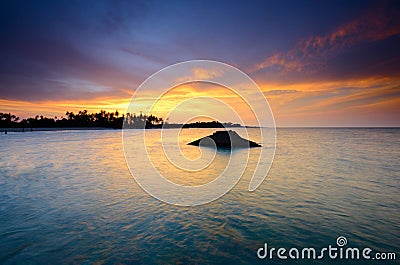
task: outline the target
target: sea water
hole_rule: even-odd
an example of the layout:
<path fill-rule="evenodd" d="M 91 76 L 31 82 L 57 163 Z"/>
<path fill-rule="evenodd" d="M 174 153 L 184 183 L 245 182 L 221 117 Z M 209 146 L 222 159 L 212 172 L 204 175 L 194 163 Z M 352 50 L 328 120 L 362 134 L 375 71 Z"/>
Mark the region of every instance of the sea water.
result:
<path fill-rule="evenodd" d="M 341 236 L 347 238 L 347 246 L 363 248 L 368 247 L 375 252 L 395 252 L 399 262 L 400 224 L 400 129 L 368 128 L 277 128 L 276 154 L 268 176 L 254 192 L 247 191 L 252 172 L 246 172 L 235 187 L 223 197 L 203 205 L 192 207 L 175 206 L 157 200 L 142 190 L 131 175 L 125 161 L 122 144 L 122 132 L 117 130 L 93 131 L 63 131 L 11 133 L 0 135 L 0 264 L 57 264 L 61 263 L 92 264 L 241 264 L 343 263 L 366 264 L 361 260 L 281 260 L 276 255 L 271 259 L 259 259 L 256 251 L 267 243 L 268 247 L 299 248 L 312 247 L 319 249 L 329 245 L 336 246 L 336 239 Z M 228 151 L 216 151 L 214 160 L 221 163 L 211 168 L 216 174 L 170 174 L 171 181 L 188 185 L 200 185 L 213 179 L 231 155 L 241 155 L 249 150 L 235 150 L 233 154 Z M 183 153 L 194 158 L 198 155 L 198 146 L 185 147 L 185 142 L 211 134 L 216 129 L 188 129 L 182 131 L 180 140 Z M 173 165 L 160 160 L 156 166 L 164 172 L 174 172 Z M 140 131 L 131 133 L 132 143 L 141 139 Z M 250 150 L 250 160 L 259 154 L 256 148 Z M 150 138 L 147 144 L 157 149 L 157 143 Z M 235 130 L 243 136 L 243 128 Z M 160 133 L 153 129 L 150 133 Z M 378 264 L 390 264 L 386 261 Z"/>

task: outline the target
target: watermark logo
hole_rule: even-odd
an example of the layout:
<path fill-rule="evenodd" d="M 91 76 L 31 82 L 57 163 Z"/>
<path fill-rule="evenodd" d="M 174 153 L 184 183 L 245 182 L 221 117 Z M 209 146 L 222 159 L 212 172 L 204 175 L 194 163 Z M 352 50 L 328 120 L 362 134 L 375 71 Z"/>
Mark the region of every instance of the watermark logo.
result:
<path fill-rule="evenodd" d="M 122 134 L 125 158 L 131 174 L 142 189 L 155 198 L 174 205 L 189 206 L 205 204 L 221 197 L 236 185 L 248 167 L 250 152 L 252 157 L 257 156 L 256 163 L 251 164 L 252 169 L 248 190 L 253 192 L 263 182 L 271 166 L 275 151 L 276 134 L 274 117 L 264 93 L 250 77 L 235 67 L 224 63 L 206 60 L 196 60 L 171 65 L 153 74 L 136 89 L 127 109 Z M 258 143 L 262 146 L 255 151 L 244 147 L 240 151 L 220 152 L 217 148 L 185 147 L 190 137 L 182 125 L 178 128 L 170 121 L 179 120 L 184 124 L 204 117 L 216 121 L 227 122 L 234 121 L 246 126 L 235 129 L 232 125 L 228 128 L 210 129 L 211 133 L 220 130 L 237 130 L 242 138 L 256 137 Z M 209 177 L 206 183 L 183 184 L 179 182 L 179 177 L 203 174 Z M 163 116 L 164 124 L 158 129 L 149 129 L 146 122 L 150 118 L 157 120 L 158 115 Z M 133 129 L 129 120 L 133 116 L 140 120 L 144 120 L 142 128 Z M 190 153 L 200 149 L 200 154 L 197 158 Z M 224 161 L 224 168 L 220 168 L 220 161 Z M 192 135 L 197 137 L 196 131 L 192 130 Z"/>
<path fill-rule="evenodd" d="M 343 260 L 396 260 L 396 252 L 375 252 L 369 247 L 360 248 L 354 247 L 345 247 L 348 243 L 347 238 L 343 236 L 339 236 L 336 241 L 336 245 L 329 245 L 326 247 L 319 248 L 309 247 L 298 248 L 294 247 L 289 249 L 283 247 L 277 248 L 273 247 L 269 247 L 266 242 L 263 247 L 258 248 L 257 253 L 257 257 L 260 259 L 276 259 L 285 260 L 289 259 L 293 260 L 304 259 L 320 260 L 320 259 Z"/>
<path fill-rule="evenodd" d="M 343 247 L 343 246 L 347 245 L 347 241 L 346 237 L 342 236 L 339 236 L 336 241 L 336 242 L 339 247 Z"/>

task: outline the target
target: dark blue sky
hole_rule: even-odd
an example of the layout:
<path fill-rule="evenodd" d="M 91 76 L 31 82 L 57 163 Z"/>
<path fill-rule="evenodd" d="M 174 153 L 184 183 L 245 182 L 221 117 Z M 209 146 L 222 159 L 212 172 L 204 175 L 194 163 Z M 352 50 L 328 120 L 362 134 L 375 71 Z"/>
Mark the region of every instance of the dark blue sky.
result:
<path fill-rule="evenodd" d="M 0 100 L 33 102 L 76 100 L 103 98 L 126 98 L 149 75 L 162 68 L 181 61 L 197 59 L 208 59 L 221 61 L 237 66 L 261 84 L 273 83 L 285 86 L 299 83 L 332 82 L 371 78 L 397 78 L 400 72 L 400 23 L 399 2 L 365 1 L 121 1 L 2 1 L 0 11 Z"/>

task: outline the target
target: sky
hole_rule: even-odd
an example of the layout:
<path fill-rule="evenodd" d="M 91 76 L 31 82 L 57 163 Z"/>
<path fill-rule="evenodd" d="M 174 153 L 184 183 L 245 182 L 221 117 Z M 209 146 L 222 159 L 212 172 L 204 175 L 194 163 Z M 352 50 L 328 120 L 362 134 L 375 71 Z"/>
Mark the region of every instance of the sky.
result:
<path fill-rule="evenodd" d="M 236 67 L 251 77 L 259 86 L 271 107 L 277 126 L 400 126 L 400 2 L 395 1 L 172 1 L 1 1 L 0 16 L 0 112 L 11 112 L 23 118 L 38 115 L 65 117 L 65 111 L 77 111 L 85 109 L 94 112 L 102 109 L 124 113 L 135 90 L 152 74 L 170 65 L 184 61 L 201 59 L 219 61 Z M 207 95 L 222 97 L 225 93 L 219 88 L 207 86 Z M 195 86 L 188 85 L 184 88 L 194 94 L 205 91 Z M 198 110 L 208 116 L 207 107 Z"/>

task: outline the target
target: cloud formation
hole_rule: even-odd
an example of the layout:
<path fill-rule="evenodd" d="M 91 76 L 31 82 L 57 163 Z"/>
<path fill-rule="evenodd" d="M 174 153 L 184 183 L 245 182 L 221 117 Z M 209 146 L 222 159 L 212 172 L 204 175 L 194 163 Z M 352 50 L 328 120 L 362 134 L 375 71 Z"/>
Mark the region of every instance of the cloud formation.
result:
<path fill-rule="evenodd" d="M 330 33 L 317 35 L 302 39 L 296 43 L 294 47 L 288 51 L 284 52 L 277 52 L 269 56 L 263 61 L 257 64 L 253 67 L 252 71 L 256 71 L 268 68 L 274 68 L 280 71 L 287 72 L 307 72 L 318 71 L 326 65 L 329 57 L 336 54 L 341 50 L 355 46 L 361 43 L 375 42 L 383 40 L 400 34 L 400 11 L 397 9 L 392 10 L 389 6 L 381 6 L 376 10 L 371 10 L 366 14 L 340 26 Z"/>

